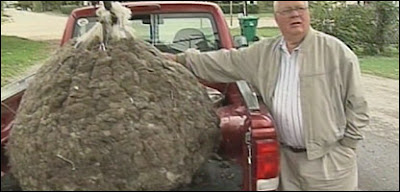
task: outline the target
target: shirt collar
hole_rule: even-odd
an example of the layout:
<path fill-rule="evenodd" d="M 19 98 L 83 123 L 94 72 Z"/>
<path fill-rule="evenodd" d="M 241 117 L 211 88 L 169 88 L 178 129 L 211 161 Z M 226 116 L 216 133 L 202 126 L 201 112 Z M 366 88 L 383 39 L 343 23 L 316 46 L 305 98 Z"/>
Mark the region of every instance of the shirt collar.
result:
<path fill-rule="evenodd" d="M 279 45 L 280 49 L 286 52 L 288 52 L 287 46 L 286 42 L 283 37 L 282 37 L 279 43 Z M 301 44 L 295 48 L 294 51 L 299 51 L 301 46 Z"/>

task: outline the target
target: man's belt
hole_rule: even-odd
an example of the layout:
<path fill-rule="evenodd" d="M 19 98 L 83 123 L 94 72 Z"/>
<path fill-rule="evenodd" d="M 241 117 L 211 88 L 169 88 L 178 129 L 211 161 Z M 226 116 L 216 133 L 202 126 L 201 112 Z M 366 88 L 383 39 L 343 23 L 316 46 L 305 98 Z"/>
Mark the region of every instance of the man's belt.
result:
<path fill-rule="evenodd" d="M 308 151 L 304 148 L 293 147 L 285 144 L 283 143 L 281 143 L 281 146 L 286 148 L 290 150 L 295 153 L 307 152 L 305 151 Z"/>

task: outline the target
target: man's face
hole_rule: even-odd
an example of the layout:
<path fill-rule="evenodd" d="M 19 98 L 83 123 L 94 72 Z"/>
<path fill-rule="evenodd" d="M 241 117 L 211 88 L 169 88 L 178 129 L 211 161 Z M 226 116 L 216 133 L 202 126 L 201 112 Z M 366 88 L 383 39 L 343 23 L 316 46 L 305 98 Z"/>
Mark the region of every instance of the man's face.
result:
<path fill-rule="evenodd" d="M 308 31 L 310 26 L 310 16 L 309 11 L 307 6 L 306 6 L 304 1 L 279 1 L 276 8 L 275 13 L 275 19 L 282 33 L 285 37 L 289 37 L 305 35 Z"/>

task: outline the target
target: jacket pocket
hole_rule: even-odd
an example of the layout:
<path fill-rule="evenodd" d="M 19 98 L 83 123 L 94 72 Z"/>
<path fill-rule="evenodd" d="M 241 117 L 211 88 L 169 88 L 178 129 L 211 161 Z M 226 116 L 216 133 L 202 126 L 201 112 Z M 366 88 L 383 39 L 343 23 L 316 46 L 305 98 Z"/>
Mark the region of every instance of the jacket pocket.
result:
<path fill-rule="evenodd" d="M 331 165 L 328 167 L 332 167 L 330 168 L 338 171 L 352 168 L 357 165 L 356 164 L 356 152 L 352 149 L 348 147 L 344 146 L 337 142 L 331 149 L 327 154 L 327 157 L 330 159 Z"/>

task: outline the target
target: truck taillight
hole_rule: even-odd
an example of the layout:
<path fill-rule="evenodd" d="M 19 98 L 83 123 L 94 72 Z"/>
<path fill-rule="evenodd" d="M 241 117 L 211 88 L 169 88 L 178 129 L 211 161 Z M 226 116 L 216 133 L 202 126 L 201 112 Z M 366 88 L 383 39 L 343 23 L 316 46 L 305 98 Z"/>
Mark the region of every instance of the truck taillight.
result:
<path fill-rule="evenodd" d="M 256 151 L 255 157 L 256 165 L 256 178 L 259 179 L 265 179 L 277 177 L 277 176 L 279 172 L 279 148 L 278 144 L 276 140 L 258 140 L 255 145 Z"/>
<path fill-rule="evenodd" d="M 261 140 L 255 141 L 255 159 L 254 157 L 255 165 L 255 171 L 256 187 L 257 191 L 267 191 L 276 190 L 278 186 L 279 182 L 279 162 L 280 158 L 278 141 L 270 139 Z"/>

